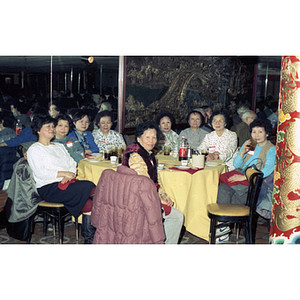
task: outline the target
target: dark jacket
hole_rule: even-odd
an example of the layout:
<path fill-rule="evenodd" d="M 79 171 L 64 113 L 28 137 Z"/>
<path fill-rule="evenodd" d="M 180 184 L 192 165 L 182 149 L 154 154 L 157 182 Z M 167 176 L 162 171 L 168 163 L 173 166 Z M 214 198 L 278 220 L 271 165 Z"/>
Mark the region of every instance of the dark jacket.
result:
<path fill-rule="evenodd" d="M 8 197 L 6 201 L 6 212 L 7 218 L 9 222 L 14 223 L 22 221 L 28 218 L 35 213 L 38 205 L 42 200 L 37 192 L 35 183 L 31 169 L 28 164 L 27 160 L 24 158 L 20 158 L 14 166 L 14 170 L 11 179 L 8 189 L 7 188 Z"/>
<path fill-rule="evenodd" d="M 165 235 L 163 226 L 160 199 L 157 192 L 156 187 L 152 180 L 145 176 L 137 175 L 136 171 L 125 166 L 119 166 L 116 171 L 109 169 L 103 171 L 96 188 L 93 200 L 93 207 L 91 215 L 91 223 L 96 229 L 93 244 L 163 244 L 165 239 Z"/>

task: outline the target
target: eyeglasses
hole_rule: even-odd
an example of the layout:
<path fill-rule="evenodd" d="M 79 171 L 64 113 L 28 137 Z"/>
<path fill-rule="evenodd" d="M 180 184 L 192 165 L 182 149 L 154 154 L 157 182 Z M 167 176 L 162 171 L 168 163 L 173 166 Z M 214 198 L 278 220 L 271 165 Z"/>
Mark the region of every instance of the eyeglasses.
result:
<path fill-rule="evenodd" d="M 215 123 L 225 123 L 225 120 L 221 119 L 213 119 L 212 122 Z"/>

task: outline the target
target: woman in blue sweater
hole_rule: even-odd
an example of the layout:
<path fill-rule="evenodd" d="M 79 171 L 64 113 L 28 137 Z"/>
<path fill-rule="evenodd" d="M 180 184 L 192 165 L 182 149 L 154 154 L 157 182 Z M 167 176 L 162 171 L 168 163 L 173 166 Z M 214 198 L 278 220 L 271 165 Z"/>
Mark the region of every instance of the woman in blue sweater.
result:
<path fill-rule="evenodd" d="M 264 178 L 268 177 L 274 171 L 275 163 L 276 147 L 267 139 L 271 138 L 272 127 L 271 122 L 267 119 L 262 119 L 256 118 L 250 125 L 250 131 L 252 139 L 256 142 L 255 150 L 250 150 L 251 139 L 247 140 L 242 146 L 237 156 L 233 161 L 234 167 L 242 172 L 248 167 L 254 165 L 264 173 Z M 247 196 L 248 186 L 240 184 L 237 190 L 236 185 L 228 186 L 224 183 L 221 183 L 218 190 L 217 203 L 223 203 L 246 204 Z M 217 242 L 226 242 L 229 238 L 228 232 L 230 232 L 229 226 L 218 228 L 216 232 L 217 236 L 223 235 L 225 236 L 217 238 Z M 248 179 L 241 173 L 239 174 L 235 174 L 228 178 L 229 183 L 234 183 L 241 182 Z"/>
<path fill-rule="evenodd" d="M 91 116 L 82 110 L 78 110 L 74 115 L 73 118 L 73 122 L 75 127 L 73 131 L 68 134 L 69 137 L 73 137 L 77 138 L 82 146 L 85 150 L 85 154 L 97 153 L 100 151 L 99 150 L 94 140 L 94 138 L 91 132 L 87 131 L 91 121 Z"/>

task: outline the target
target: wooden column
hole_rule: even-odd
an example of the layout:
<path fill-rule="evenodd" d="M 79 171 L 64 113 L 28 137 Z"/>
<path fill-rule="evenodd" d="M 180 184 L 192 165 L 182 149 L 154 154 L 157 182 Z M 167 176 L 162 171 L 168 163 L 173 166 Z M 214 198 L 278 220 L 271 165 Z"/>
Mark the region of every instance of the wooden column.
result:
<path fill-rule="evenodd" d="M 278 115 L 279 119 L 277 135 L 276 152 L 276 162 L 274 178 L 274 183 L 270 235 L 270 243 L 275 244 L 300 244 L 300 137 L 299 139 L 300 131 L 300 56 L 282 56 L 281 78 Z"/>

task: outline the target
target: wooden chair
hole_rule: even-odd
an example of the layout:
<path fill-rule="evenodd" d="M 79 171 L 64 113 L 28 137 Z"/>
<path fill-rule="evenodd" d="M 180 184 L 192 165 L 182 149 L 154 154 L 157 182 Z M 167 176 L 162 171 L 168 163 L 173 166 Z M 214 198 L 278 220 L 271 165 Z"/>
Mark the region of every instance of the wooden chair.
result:
<path fill-rule="evenodd" d="M 247 196 L 247 200 L 245 205 L 238 204 L 234 204 L 212 203 L 207 205 L 208 216 L 211 220 L 210 227 L 210 243 L 213 244 L 215 243 L 216 233 L 216 229 L 220 227 L 227 226 L 230 224 L 235 223 L 243 225 L 243 228 L 246 241 L 247 244 L 251 244 L 255 243 L 255 232 L 253 229 L 253 217 L 255 213 L 256 209 L 256 205 L 260 190 L 263 179 L 263 173 L 255 168 L 248 168 L 246 171 L 246 176 L 249 182 L 249 186 Z M 222 222 L 221 224 L 217 224 L 217 221 Z"/>

